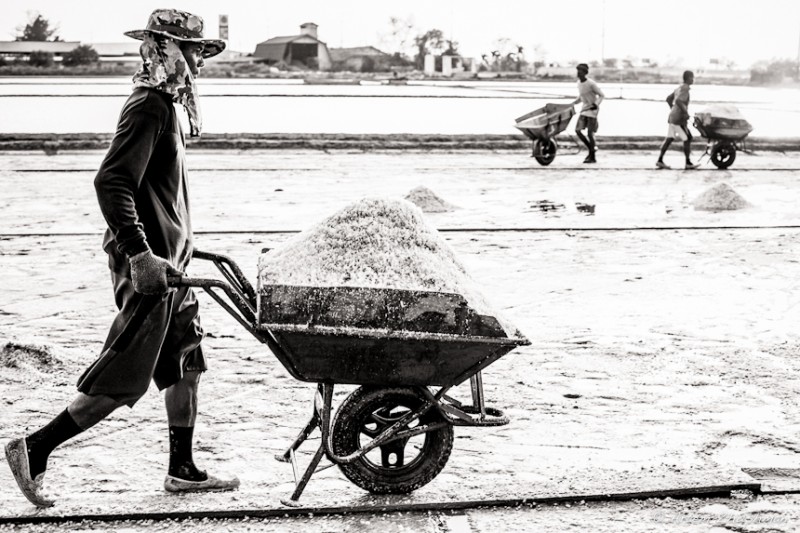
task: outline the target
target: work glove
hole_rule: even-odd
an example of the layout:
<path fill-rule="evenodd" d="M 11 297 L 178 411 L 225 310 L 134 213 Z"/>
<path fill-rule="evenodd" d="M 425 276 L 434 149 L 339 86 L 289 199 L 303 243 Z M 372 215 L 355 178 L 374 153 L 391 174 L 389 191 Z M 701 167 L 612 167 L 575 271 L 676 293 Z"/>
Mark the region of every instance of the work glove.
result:
<path fill-rule="evenodd" d="M 599 108 L 600 107 L 596 104 L 591 104 L 588 108 L 588 110 L 598 110 Z"/>
<path fill-rule="evenodd" d="M 168 261 L 160 257 L 154 255 L 149 250 L 130 257 L 131 276 L 134 289 L 137 293 L 146 294 L 161 294 L 168 291 L 167 275 L 181 275 L 182 273 L 171 265 Z"/>

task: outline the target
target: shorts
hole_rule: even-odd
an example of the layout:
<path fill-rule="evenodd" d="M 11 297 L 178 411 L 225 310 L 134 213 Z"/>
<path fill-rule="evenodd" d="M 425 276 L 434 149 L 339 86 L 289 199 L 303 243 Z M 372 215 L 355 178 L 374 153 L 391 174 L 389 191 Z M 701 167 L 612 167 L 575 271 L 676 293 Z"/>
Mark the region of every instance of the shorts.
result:
<path fill-rule="evenodd" d="M 678 125 L 669 123 L 668 126 L 668 130 L 667 137 L 682 141 L 691 141 L 693 137 L 692 136 L 687 126 Z"/>
<path fill-rule="evenodd" d="M 580 115 L 577 122 L 576 126 L 576 130 L 580 130 L 587 129 L 592 133 L 596 133 L 598 130 L 598 121 L 596 117 Z"/>
<path fill-rule="evenodd" d="M 191 288 L 184 287 L 159 295 L 145 295 L 134 292 L 132 281 L 128 278 L 112 272 L 112 280 L 118 313 L 112 325 L 100 356 L 83 374 L 78 381 L 78 391 L 88 395 L 106 395 L 132 407 L 147 390 L 152 379 L 160 391 L 178 382 L 186 371 L 205 371 L 207 367 L 200 344 L 204 336 L 199 317 L 199 304 Z"/>

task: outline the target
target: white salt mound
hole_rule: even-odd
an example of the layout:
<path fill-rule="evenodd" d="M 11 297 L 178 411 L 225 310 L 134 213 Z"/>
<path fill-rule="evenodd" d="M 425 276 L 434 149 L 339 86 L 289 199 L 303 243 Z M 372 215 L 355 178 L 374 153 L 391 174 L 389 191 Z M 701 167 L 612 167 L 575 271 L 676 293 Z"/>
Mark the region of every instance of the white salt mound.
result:
<path fill-rule="evenodd" d="M 750 204 L 743 198 L 731 187 L 725 183 L 721 183 L 707 190 L 696 198 L 693 203 L 695 209 L 709 211 L 736 210 L 747 208 Z"/>
<path fill-rule="evenodd" d="M 423 211 L 427 213 L 448 212 L 458 208 L 447 202 L 438 196 L 431 190 L 423 186 L 418 186 L 410 191 L 404 198 L 413 203 Z"/>
<path fill-rule="evenodd" d="M 428 291 L 460 294 L 477 313 L 496 317 L 509 337 L 522 337 L 518 330 L 491 308 L 448 244 L 435 228 L 428 225 L 421 210 L 408 201 L 384 198 L 366 198 L 349 205 L 287 241 L 283 245 L 259 256 L 258 288 L 271 284 L 324 287 L 362 287 Z"/>

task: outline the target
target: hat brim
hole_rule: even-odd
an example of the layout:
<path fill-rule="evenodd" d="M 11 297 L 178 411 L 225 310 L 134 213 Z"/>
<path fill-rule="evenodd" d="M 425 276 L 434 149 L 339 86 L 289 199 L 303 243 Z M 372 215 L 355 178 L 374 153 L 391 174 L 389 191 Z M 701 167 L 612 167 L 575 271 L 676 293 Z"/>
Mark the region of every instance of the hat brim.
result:
<path fill-rule="evenodd" d="M 226 47 L 225 41 L 217 39 L 185 38 L 180 37 L 167 32 L 143 29 L 145 30 L 136 30 L 125 32 L 124 35 L 139 40 L 143 40 L 145 35 L 150 34 L 162 35 L 177 41 L 198 43 L 203 45 L 202 58 L 209 58 L 217 55 L 223 51 Z"/>

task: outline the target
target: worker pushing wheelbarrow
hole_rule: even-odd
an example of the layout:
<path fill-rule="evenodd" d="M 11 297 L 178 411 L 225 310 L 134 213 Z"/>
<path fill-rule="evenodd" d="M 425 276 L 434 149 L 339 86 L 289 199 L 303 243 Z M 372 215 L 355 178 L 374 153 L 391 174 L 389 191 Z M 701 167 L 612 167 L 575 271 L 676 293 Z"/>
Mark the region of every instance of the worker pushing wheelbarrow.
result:
<path fill-rule="evenodd" d="M 510 421 L 500 410 L 486 405 L 483 389 L 482 370 L 518 346 L 530 344 L 519 332 L 475 307 L 476 297 L 444 291 L 378 287 L 371 280 L 402 286 L 394 266 L 370 279 L 389 251 L 405 265 L 425 256 L 425 266 L 441 267 L 454 259 L 436 230 L 411 232 L 423 217 L 404 205 L 377 201 L 358 204 L 330 218 L 339 225 L 325 225 L 302 240 L 304 233 L 278 251 L 268 251 L 261 257 L 258 290 L 254 289 L 233 261 L 222 255 L 194 251 L 193 258 L 212 262 L 220 271 L 224 280 L 176 276 L 171 279 L 172 286 L 201 287 L 258 340 L 265 344 L 295 379 L 318 384 L 310 417 L 294 441 L 277 459 L 292 463 L 296 488 L 285 504 L 295 506 L 323 457 L 334 463 L 351 482 L 368 491 L 381 494 L 407 494 L 433 480 L 444 467 L 452 450 L 454 426 L 500 426 Z M 307 468 L 299 470 L 296 452 L 317 428 L 322 437 Z M 297 271 L 314 262 L 325 266 L 312 272 L 316 284 L 275 282 L 278 275 L 297 281 Z M 469 381 L 472 403 L 463 403 L 450 396 L 454 387 Z M 343 385 L 359 386 L 333 410 L 334 388 Z M 456 263 L 443 277 L 451 279 L 463 273 Z M 416 256 L 411 236 L 426 244 Z M 347 240 L 345 253 L 329 245 Z M 424 278 L 429 283 L 437 274 L 428 268 Z M 357 258 L 365 258 L 366 267 L 359 269 Z M 428 260 L 431 253 L 445 261 Z M 343 285 L 333 279 L 353 281 Z"/>
<path fill-rule="evenodd" d="M 736 158 L 737 149 L 744 149 L 744 141 L 753 128 L 736 107 L 731 105 L 712 105 L 694 115 L 694 126 L 707 141 L 706 153 L 710 156 L 711 162 L 720 169 L 725 169 L 731 166 Z"/>
<path fill-rule="evenodd" d="M 559 104 L 549 103 L 542 107 L 537 109 L 516 119 L 515 127 L 522 131 L 525 135 L 533 141 L 532 155 L 541 165 L 548 166 L 555 158 L 558 147 L 555 137 L 567 128 L 571 119 L 575 114 L 574 104 Z"/>

